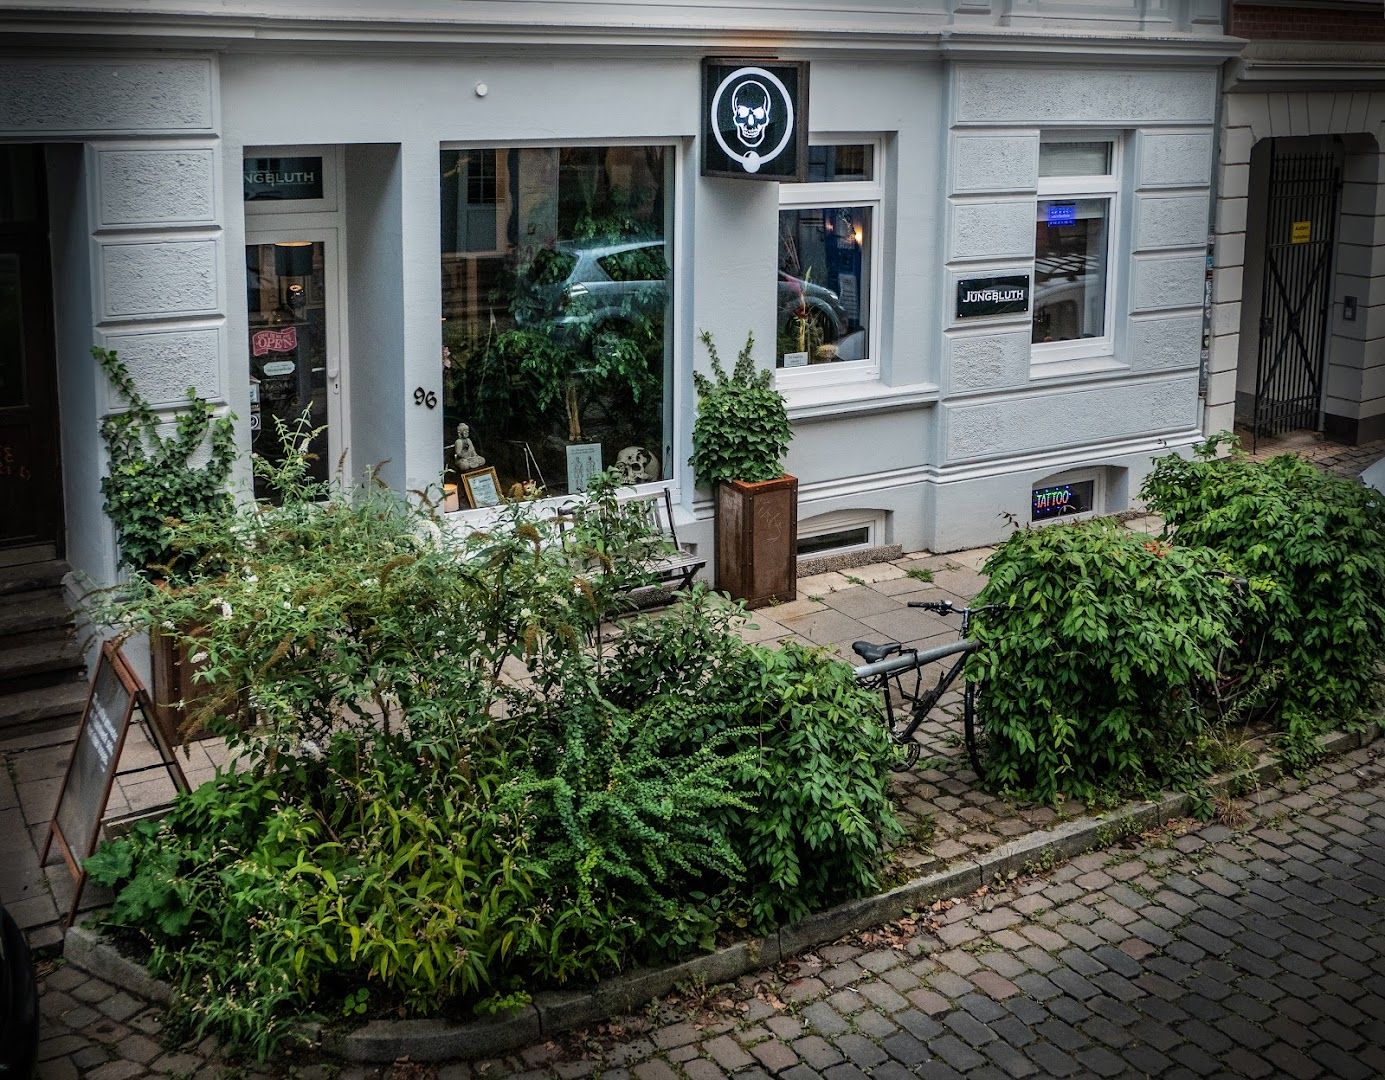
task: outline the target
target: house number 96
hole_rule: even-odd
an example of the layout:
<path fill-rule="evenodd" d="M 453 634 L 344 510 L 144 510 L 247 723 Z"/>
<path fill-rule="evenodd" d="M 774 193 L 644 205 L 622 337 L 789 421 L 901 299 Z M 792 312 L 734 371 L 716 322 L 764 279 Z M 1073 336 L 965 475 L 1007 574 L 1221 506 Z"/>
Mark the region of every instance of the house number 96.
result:
<path fill-rule="evenodd" d="M 416 405 L 425 405 L 430 410 L 436 408 L 438 401 L 438 397 L 436 392 L 429 390 L 425 390 L 422 386 L 415 388 L 414 395 L 414 401 Z"/>

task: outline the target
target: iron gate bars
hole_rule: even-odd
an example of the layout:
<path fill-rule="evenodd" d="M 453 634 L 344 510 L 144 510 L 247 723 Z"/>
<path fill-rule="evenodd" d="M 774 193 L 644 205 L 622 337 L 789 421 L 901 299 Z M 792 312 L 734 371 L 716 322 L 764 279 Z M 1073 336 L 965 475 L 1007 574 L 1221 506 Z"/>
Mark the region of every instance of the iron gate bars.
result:
<path fill-rule="evenodd" d="M 1334 152 L 1279 153 L 1271 140 L 1260 324 L 1252 432 L 1252 452 L 1257 448 L 1260 435 L 1273 436 L 1291 430 L 1320 427 L 1335 226 L 1341 170 Z"/>

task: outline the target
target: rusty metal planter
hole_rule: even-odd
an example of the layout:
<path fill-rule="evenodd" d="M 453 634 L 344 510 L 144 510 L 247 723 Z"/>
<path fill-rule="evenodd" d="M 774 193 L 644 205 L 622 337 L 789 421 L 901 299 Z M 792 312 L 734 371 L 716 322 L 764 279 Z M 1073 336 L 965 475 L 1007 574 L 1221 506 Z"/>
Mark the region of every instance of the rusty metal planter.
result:
<path fill-rule="evenodd" d="M 718 483 L 716 491 L 716 587 L 746 602 L 750 607 L 793 600 L 796 595 L 796 541 L 798 478 L 787 474 L 773 480 L 751 483 L 736 481 Z"/>

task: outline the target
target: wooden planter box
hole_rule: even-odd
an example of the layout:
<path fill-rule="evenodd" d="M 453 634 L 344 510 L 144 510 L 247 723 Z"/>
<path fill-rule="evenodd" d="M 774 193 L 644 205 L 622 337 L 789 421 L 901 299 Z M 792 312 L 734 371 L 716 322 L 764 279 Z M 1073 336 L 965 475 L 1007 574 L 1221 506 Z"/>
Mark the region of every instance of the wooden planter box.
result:
<path fill-rule="evenodd" d="M 150 694 L 155 715 L 154 719 L 170 746 L 179 746 L 206 735 L 200 724 L 193 730 L 187 730 L 189 709 L 177 705 L 181 700 L 191 705 L 210 691 L 207 684 L 193 681 L 196 669 L 191 660 L 187 647 L 178 645 L 173 637 L 154 632 L 150 636 L 152 685 Z"/>
<path fill-rule="evenodd" d="M 717 588 L 746 601 L 751 608 L 796 598 L 797 478 L 787 474 L 773 480 L 754 483 L 735 481 L 719 483 L 716 490 L 715 540 Z"/>

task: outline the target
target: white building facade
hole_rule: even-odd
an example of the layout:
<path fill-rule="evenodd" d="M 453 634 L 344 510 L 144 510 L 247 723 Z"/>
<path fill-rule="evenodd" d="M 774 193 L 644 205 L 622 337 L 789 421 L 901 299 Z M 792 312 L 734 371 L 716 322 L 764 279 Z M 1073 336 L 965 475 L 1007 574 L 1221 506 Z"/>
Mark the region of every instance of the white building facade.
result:
<path fill-rule="evenodd" d="M 58 543 L 74 567 L 101 582 L 115 575 L 115 536 L 101 509 L 99 418 L 115 405 L 89 349 L 116 349 L 145 395 L 171 419 L 188 385 L 235 417 L 242 451 L 270 447 L 272 420 L 305 410 L 324 428 L 322 468 L 377 469 L 398 490 L 431 490 L 466 522 L 484 520 L 493 493 L 530 479 L 555 495 L 580 488 L 585 469 L 622 461 L 634 481 L 671 488 L 681 536 L 711 556 L 711 504 L 687 468 L 703 330 L 728 359 L 752 332 L 759 364 L 773 367 L 796 431 L 787 467 L 800 478 L 800 547 L 813 554 L 896 545 L 947 551 L 989 541 L 1051 509 L 1110 513 L 1128 508 L 1152 457 L 1199 440 L 1208 235 L 1221 66 L 1241 44 L 1224 36 L 1217 0 L 889 0 L 868 6 L 820 0 L 760 10 L 708 0 L 664 6 L 500 0 L 341 3 L 151 0 L 137 14 L 100 0 L 53 0 L 41 9 L 0 1 L 0 146 L 9 201 L 0 198 L 2 332 L 0 428 L 9 456 L 0 544 Z M 808 180 L 804 184 L 701 176 L 704 58 L 807 61 Z M 986 303 L 1015 287 L 1026 295 L 1022 310 Z"/>

